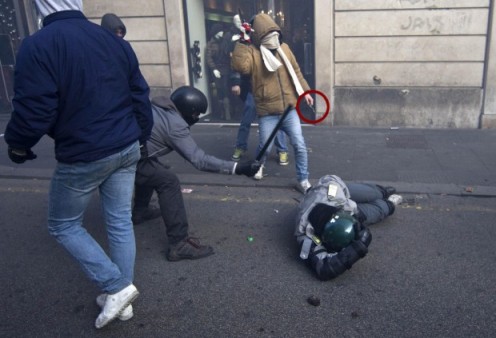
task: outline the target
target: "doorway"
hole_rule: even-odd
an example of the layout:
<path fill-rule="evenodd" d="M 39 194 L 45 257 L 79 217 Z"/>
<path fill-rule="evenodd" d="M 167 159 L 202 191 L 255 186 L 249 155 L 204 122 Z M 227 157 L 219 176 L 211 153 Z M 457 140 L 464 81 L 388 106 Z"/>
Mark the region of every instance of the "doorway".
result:
<path fill-rule="evenodd" d="M 185 0 L 185 11 L 188 36 L 188 46 L 197 50 L 200 55 L 195 55 L 192 49 L 189 54 L 190 62 L 190 83 L 205 93 L 208 97 L 210 110 L 201 121 L 208 122 L 240 123 L 243 104 L 239 97 L 232 95 L 229 81 L 218 81 L 207 63 L 207 45 L 219 28 L 223 30 L 222 39 L 225 44 L 237 31 L 232 22 L 234 15 L 241 14 L 242 20 L 248 20 L 257 13 L 266 13 L 272 16 L 281 29 L 284 41 L 290 46 L 299 64 L 301 71 L 311 88 L 315 87 L 314 52 L 314 42 L 315 38 L 314 25 L 314 1 L 285 0 Z M 228 54 L 230 48 L 224 46 Z"/>

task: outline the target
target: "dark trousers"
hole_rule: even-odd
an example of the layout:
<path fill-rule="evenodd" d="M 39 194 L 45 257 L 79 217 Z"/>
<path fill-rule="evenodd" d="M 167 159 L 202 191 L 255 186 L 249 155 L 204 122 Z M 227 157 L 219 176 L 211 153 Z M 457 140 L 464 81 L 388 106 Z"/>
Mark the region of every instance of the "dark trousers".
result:
<path fill-rule="evenodd" d="M 377 223 L 383 220 L 394 212 L 394 205 L 390 202 L 386 200 L 386 193 L 384 188 L 378 185 L 363 183 L 351 183 L 347 182 L 346 184 L 349 190 L 350 198 L 357 203 L 357 205 L 359 212 L 359 218 L 362 223 L 367 226 Z"/>
<path fill-rule="evenodd" d="M 156 191 L 160 208 L 166 231 L 168 237 L 169 245 L 173 245 L 179 242 L 188 236 L 188 223 L 182 194 L 180 184 L 178 177 L 155 158 L 151 158 L 139 162 L 137 166 L 135 185 L 135 189 L 134 206 L 135 210 L 144 209 L 148 207 L 150 201 L 154 191 Z"/>

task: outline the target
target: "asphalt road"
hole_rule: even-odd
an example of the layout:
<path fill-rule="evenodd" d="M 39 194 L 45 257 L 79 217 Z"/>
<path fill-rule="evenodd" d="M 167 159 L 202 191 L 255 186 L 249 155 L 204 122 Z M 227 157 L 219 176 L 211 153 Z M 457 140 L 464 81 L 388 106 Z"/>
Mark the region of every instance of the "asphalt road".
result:
<path fill-rule="evenodd" d="M 265 180 L 258 182 L 242 177 L 200 173 L 176 154 L 167 155 L 165 161 L 179 176 L 184 188 L 193 189 L 184 195 L 191 226 L 190 233 L 215 247 L 216 255 L 197 261 L 168 262 L 164 255 L 167 245 L 165 230 L 160 219 L 135 227 L 138 252 L 135 282 L 141 294 L 134 304 L 135 317 L 127 322 L 116 321 L 99 331 L 93 327 L 99 310 L 94 300 L 99 291 L 48 233 L 46 223 L 49 178 L 54 165 L 52 141 L 44 137 L 34 149 L 39 159 L 22 165 L 13 165 L 5 155 L 0 156 L 0 271 L 0 337 L 368 337 L 493 337 L 496 330 L 496 256 L 494 248 L 496 208 L 496 183 L 494 147 L 496 131 L 478 130 L 391 130 L 305 127 L 312 181 L 325 174 L 337 174 L 347 180 L 365 180 L 395 185 L 406 201 L 389 219 L 371 227 L 373 238 L 368 255 L 333 281 L 320 282 L 298 258 L 298 249 L 293 236 L 296 208 L 301 195 L 294 190 L 294 162 L 285 167 L 278 166 L 270 157 Z M 224 158 L 230 157 L 236 126 L 195 126 L 192 131 L 199 144 L 209 153 Z M 98 199 L 96 194 L 86 214 L 85 226 L 101 243 L 105 244 L 105 232 Z M 250 150 L 256 147 L 256 129 L 251 129 Z M 310 305 L 307 300 L 311 295 L 320 299 L 320 306 Z M 0 141 L 0 154 L 7 154 L 5 143 Z M 0 120 L 0 129 L 4 130 L 6 120 Z"/>
<path fill-rule="evenodd" d="M 494 249 L 496 205 L 494 198 L 478 198 L 435 195 L 406 195 L 406 201 L 391 218 L 372 227 L 373 240 L 368 255 L 336 280 L 321 282 L 300 262 L 293 235 L 295 207 L 302 195 L 284 188 L 226 187 L 203 185 L 186 185 L 194 191 L 184 195 L 191 222 L 191 233 L 215 247 L 216 255 L 197 261 L 168 262 L 164 257 L 166 245 L 165 231 L 160 219 L 135 227 L 138 251 L 135 282 L 142 294 L 134 304 L 135 317 L 127 322 L 115 321 L 99 332 L 92 326 L 99 310 L 94 301 L 98 291 L 85 277 L 73 261 L 48 234 L 45 227 L 48 180 L 2 179 L 0 191 L 1 206 L 0 221 L 3 231 L 0 240 L 2 254 L 0 258 L 1 276 L 0 336 L 5 337 L 187 337 L 491 337 L 496 331 L 495 310 L 496 278 Z M 104 231 L 96 195 L 85 220 L 86 227 L 104 244 Z M 312 294 L 321 300 L 320 306 L 312 306 L 306 300 Z"/>

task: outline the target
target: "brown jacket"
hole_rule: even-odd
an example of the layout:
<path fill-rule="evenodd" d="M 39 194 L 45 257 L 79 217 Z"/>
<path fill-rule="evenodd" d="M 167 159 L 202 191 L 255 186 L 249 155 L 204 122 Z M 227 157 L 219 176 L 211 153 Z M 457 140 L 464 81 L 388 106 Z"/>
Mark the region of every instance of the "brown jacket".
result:
<path fill-rule="evenodd" d="M 223 41 L 213 38 L 207 43 L 206 54 L 206 60 L 205 60 L 211 73 L 215 69 L 219 70 L 223 76 L 228 76 L 230 69 L 230 58 L 228 53 L 223 51 Z"/>
<path fill-rule="evenodd" d="M 280 31 L 279 26 L 266 14 L 258 14 L 255 18 L 253 24 L 254 32 L 252 36 L 253 44 L 249 45 L 238 43 L 233 52 L 231 63 L 232 68 L 241 74 L 250 75 L 252 86 L 252 91 L 255 101 L 258 116 L 283 114 L 282 113 L 288 105 L 296 106 L 298 95 L 290 75 L 282 59 L 277 52 L 275 55 L 282 64 L 277 71 L 273 72 L 268 71 L 263 62 L 262 56 L 259 48 L 261 40 L 265 35 L 273 31 Z M 287 44 L 282 43 L 281 47 L 291 63 L 304 91 L 309 90 L 309 87 L 301 72 L 294 56 Z"/>

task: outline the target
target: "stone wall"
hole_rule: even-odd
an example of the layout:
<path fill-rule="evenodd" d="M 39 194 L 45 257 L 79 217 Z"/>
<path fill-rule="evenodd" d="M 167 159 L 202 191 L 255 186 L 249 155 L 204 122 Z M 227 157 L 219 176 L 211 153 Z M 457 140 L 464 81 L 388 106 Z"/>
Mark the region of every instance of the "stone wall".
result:
<path fill-rule="evenodd" d="M 162 95 L 170 93 L 171 89 L 187 83 L 187 60 L 185 43 L 184 24 L 182 17 L 182 6 L 180 0 L 158 0 L 136 1 L 124 0 L 118 1 L 84 0 L 84 14 L 92 21 L 99 24 L 104 13 L 113 13 L 119 16 L 126 26 L 127 32 L 125 39 L 131 43 L 140 63 L 140 68 L 151 89 L 151 96 Z M 168 49 L 171 44 L 175 46 L 174 50 Z"/>
<path fill-rule="evenodd" d="M 333 18 L 332 73 L 329 74 L 333 93 L 333 113 L 332 124 L 358 126 L 452 128 L 478 128 L 480 121 L 484 82 L 486 71 L 486 49 L 490 8 L 489 0 L 337 0 L 327 10 L 329 16 Z M 317 32 L 317 49 L 320 37 Z"/>

